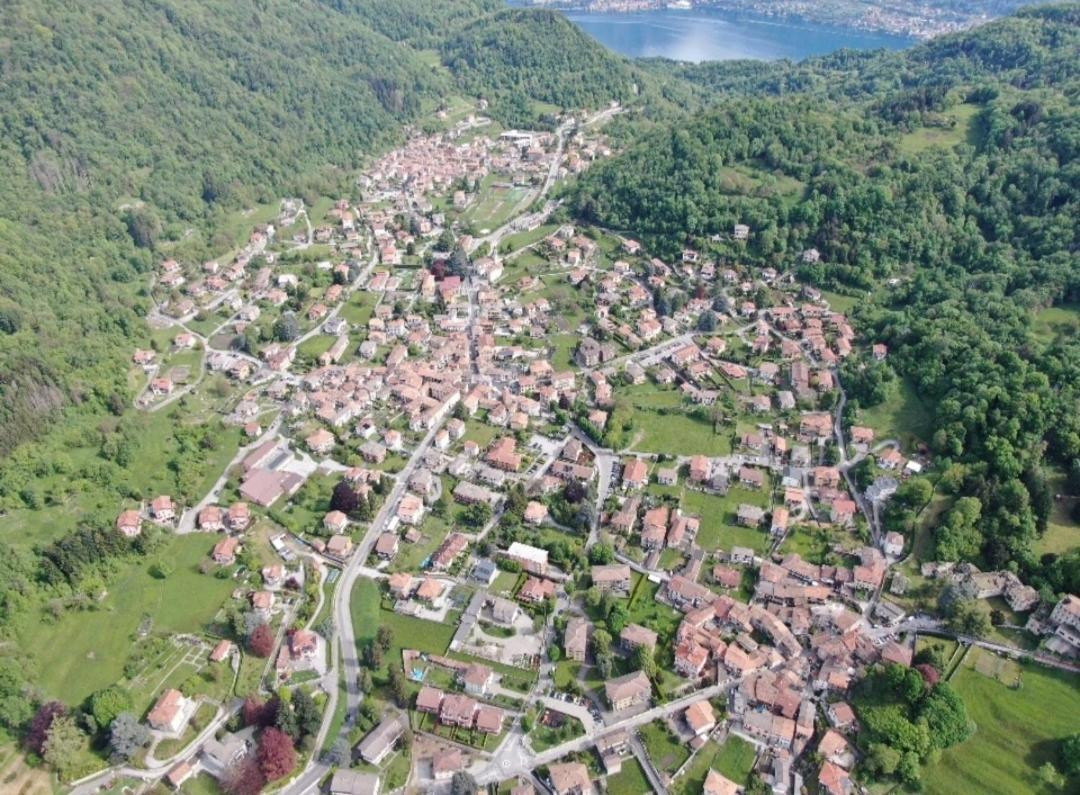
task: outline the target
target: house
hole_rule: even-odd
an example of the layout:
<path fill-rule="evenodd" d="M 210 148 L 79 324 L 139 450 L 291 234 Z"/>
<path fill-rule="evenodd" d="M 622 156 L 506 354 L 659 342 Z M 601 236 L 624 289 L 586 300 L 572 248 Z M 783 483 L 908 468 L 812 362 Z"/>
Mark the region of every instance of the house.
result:
<path fill-rule="evenodd" d="M 215 505 L 209 505 L 200 510 L 197 517 L 197 523 L 200 529 L 211 532 L 221 531 L 224 527 L 224 514 L 221 508 Z"/>
<path fill-rule="evenodd" d="M 189 759 L 178 763 L 168 771 L 165 778 L 169 786 L 175 790 L 180 790 L 184 783 L 192 777 L 196 770 L 193 760 Z"/>
<path fill-rule="evenodd" d="M 452 778 L 455 773 L 465 769 L 464 759 L 461 750 L 455 749 L 440 752 L 431 758 L 432 774 L 436 781 L 444 781 Z"/>
<path fill-rule="evenodd" d="M 548 551 L 516 541 L 511 543 L 506 553 L 506 557 L 520 564 L 523 570 L 535 575 L 542 576 L 546 574 L 548 566 Z"/>
<path fill-rule="evenodd" d="M 397 533 L 393 532 L 383 532 L 379 537 L 375 546 L 375 552 L 378 557 L 387 560 L 391 559 L 397 554 L 399 547 L 399 537 Z"/>
<path fill-rule="evenodd" d="M 739 786 L 734 782 L 712 769 L 710 769 L 705 780 L 703 790 L 703 795 L 736 795 L 739 791 Z"/>
<path fill-rule="evenodd" d="M 178 689 L 169 689 L 162 694 L 148 715 L 147 720 L 150 726 L 155 730 L 172 734 L 177 734 L 181 732 L 192 712 L 193 702 L 186 698 Z"/>
<path fill-rule="evenodd" d="M 274 594 L 270 591 L 260 590 L 251 594 L 251 602 L 254 612 L 263 617 L 268 619 L 275 602 Z"/>
<path fill-rule="evenodd" d="M 353 548 L 353 543 L 351 538 L 345 535 L 338 534 L 331 537 L 326 543 L 325 551 L 328 556 L 340 559 L 344 559 L 351 555 Z"/>
<path fill-rule="evenodd" d="M 685 710 L 684 717 L 687 725 L 696 737 L 706 736 L 716 725 L 715 716 L 711 705 L 708 700 L 703 699 L 692 704 Z"/>
<path fill-rule="evenodd" d="M 330 452 L 333 448 L 336 440 L 333 434 L 322 427 L 305 438 L 305 443 L 312 452 L 320 455 L 324 455 Z"/>
<path fill-rule="evenodd" d="M 739 480 L 742 485 L 754 489 L 759 489 L 766 485 L 767 480 L 765 471 L 757 468 L 746 466 L 742 466 L 739 471 Z"/>
<path fill-rule="evenodd" d="M 838 701 L 830 704 L 826 710 L 826 714 L 831 724 L 836 728 L 843 731 L 853 728 L 856 722 L 856 717 L 853 708 L 847 703 L 842 701 Z"/>
<path fill-rule="evenodd" d="M 338 769 L 334 774 L 331 780 L 329 789 L 330 795 L 379 795 L 381 784 L 379 775 L 346 769 Z"/>
<path fill-rule="evenodd" d="M 729 561 L 734 564 L 739 565 L 753 565 L 755 558 L 755 553 L 753 549 L 745 547 L 733 546 L 729 554 Z"/>
<path fill-rule="evenodd" d="M 396 513 L 397 518 L 404 524 L 416 526 L 421 522 L 425 513 L 425 506 L 422 498 L 414 494 L 407 492 L 401 499 L 397 508 Z"/>
<path fill-rule="evenodd" d="M 212 557 L 214 561 L 220 565 L 232 565 L 236 559 L 236 553 L 240 545 L 240 540 L 235 537 L 229 537 L 223 539 L 216 544 L 213 550 Z"/>
<path fill-rule="evenodd" d="M 622 484 L 625 489 L 640 489 L 647 485 L 648 481 L 648 466 L 642 459 L 634 458 L 625 465 L 622 474 Z"/>
<path fill-rule="evenodd" d="M 631 580 L 631 572 L 628 564 L 608 564 L 606 565 L 592 565 L 591 570 L 591 582 L 602 591 L 613 591 L 618 594 L 629 595 Z"/>
<path fill-rule="evenodd" d="M 790 515 L 789 510 L 785 507 L 778 506 L 773 510 L 770 531 L 773 536 L 782 536 L 787 532 Z"/>
<path fill-rule="evenodd" d="M 483 664 L 475 663 L 470 665 L 462 672 L 461 679 L 465 692 L 474 695 L 482 696 L 486 694 L 493 680 L 493 672 L 491 668 Z"/>
<path fill-rule="evenodd" d="M 517 604 L 510 600 L 500 597 L 495 597 L 492 601 L 492 616 L 495 622 L 504 625 L 512 625 L 517 619 L 519 612 Z"/>
<path fill-rule="evenodd" d="M 709 479 L 711 472 L 711 461 L 704 456 L 696 455 L 691 458 L 689 472 L 690 480 L 696 483 L 704 483 Z"/>
<path fill-rule="evenodd" d="M 827 760 L 822 765 L 818 775 L 819 790 L 830 795 L 849 795 L 856 790 L 847 771 Z"/>
<path fill-rule="evenodd" d="M 219 663 L 226 659 L 232 652 L 234 648 L 234 644 L 228 640 L 221 640 L 215 647 L 209 656 L 209 661 L 213 663 Z"/>
<path fill-rule="evenodd" d="M 825 733 L 818 745 L 818 753 L 826 760 L 846 769 L 850 769 L 855 761 L 853 752 L 848 742 L 835 730 L 829 729 Z"/>
<path fill-rule="evenodd" d="M 542 579 L 530 576 L 518 592 L 518 600 L 532 604 L 538 604 L 555 595 L 556 588 L 555 583 L 550 580 Z"/>
<path fill-rule="evenodd" d="M 645 647 L 651 652 L 655 651 L 658 639 L 658 634 L 654 631 L 638 624 L 628 624 L 623 629 L 619 637 L 624 648 L 628 651 L 632 651 L 639 647 Z"/>
<path fill-rule="evenodd" d="M 161 495 L 152 500 L 150 506 L 150 515 L 153 520 L 159 522 L 169 522 L 176 518 L 176 507 L 170 496 L 166 495 Z"/>
<path fill-rule="evenodd" d="M 613 711 L 620 711 L 648 701 L 651 697 L 651 683 L 648 677 L 641 670 L 605 681 L 605 696 Z"/>
<path fill-rule="evenodd" d="M 567 658 L 580 662 L 585 662 L 589 633 L 589 624 L 584 618 L 574 617 L 567 622 L 564 633 L 564 651 Z"/>
<path fill-rule="evenodd" d="M 548 513 L 548 507 L 542 503 L 535 501 L 530 501 L 526 507 L 523 518 L 526 523 L 532 525 L 539 525 L 543 523 L 547 517 Z"/>
<path fill-rule="evenodd" d="M 138 511 L 134 510 L 126 510 L 121 513 L 116 522 L 116 526 L 119 532 L 129 538 L 137 537 L 141 532 L 141 525 L 142 519 Z"/>
<path fill-rule="evenodd" d="M 548 770 L 552 789 L 555 795 L 593 795 L 595 790 L 589 776 L 588 769 L 585 764 L 578 762 L 550 764 Z"/>
<path fill-rule="evenodd" d="M 891 531 L 886 534 L 883 542 L 882 549 L 885 555 L 892 557 L 898 557 L 902 554 L 904 547 L 904 539 L 903 535 L 895 531 Z"/>
<path fill-rule="evenodd" d="M 246 529 L 250 524 L 252 519 L 250 509 L 246 502 L 236 502 L 230 506 L 225 517 L 224 522 L 227 529 L 233 532 L 240 532 Z"/>
<path fill-rule="evenodd" d="M 747 527 L 758 527 L 764 518 L 765 512 L 761 507 L 744 503 L 740 505 L 737 511 L 737 520 L 740 525 Z"/>
<path fill-rule="evenodd" d="M 342 533 L 346 527 L 348 522 L 348 518 L 346 514 L 338 510 L 332 510 L 325 515 L 323 519 L 323 527 L 333 534 Z"/>
<path fill-rule="evenodd" d="M 490 586 L 498 576 L 499 570 L 495 562 L 488 558 L 482 558 L 477 561 L 470 575 L 474 581 L 486 586 Z"/>
<path fill-rule="evenodd" d="M 370 765 L 379 765 L 393 749 L 395 745 L 404 732 L 404 726 L 400 716 L 386 717 L 371 731 L 366 735 L 356 747 L 354 753 Z"/>

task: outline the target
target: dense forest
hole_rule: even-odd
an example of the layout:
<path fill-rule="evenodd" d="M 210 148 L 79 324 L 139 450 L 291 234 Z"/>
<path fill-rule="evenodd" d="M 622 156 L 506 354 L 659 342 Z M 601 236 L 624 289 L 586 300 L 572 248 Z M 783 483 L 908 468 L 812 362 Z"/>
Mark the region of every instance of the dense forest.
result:
<path fill-rule="evenodd" d="M 1036 559 L 1031 544 L 1046 527 L 1052 504 L 1049 467 L 1067 469 L 1080 455 L 1080 341 L 1072 334 L 1041 342 L 1032 331 L 1032 315 L 1039 308 L 1080 300 L 1080 165 L 1080 118 L 1074 101 L 1080 80 L 1080 6 L 1073 4 L 1031 10 L 970 33 L 943 38 L 904 53 L 840 54 L 796 65 L 776 64 L 756 72 L 743 64 L 680 67 L 655 64 L 727 99 L 721 107 L 684 124 L 660 125 L 619 157 L 592 170 L 569 196 L 577 215 L 588 222 L 633 231 L 666 255 L 692 243 L 728 259 L 792 269 L 812 283 L 874 298 L 856 309 L 857 325 L 869 338 L 889 344 L 892 367 L 911 382 L 934 414 L 932 449 L 951 469 L 949 483 L 956 494 L 977 499 L 982 510 L 962 543 L 942 543 L 940 548 L 992 567 L 1014 566 L 1051 592 L 1080 587 L 1080 560 Z M 746 248 L 724 239 L 737 221 L 751 225 L 754 235 Z M 821 251 L 821 263 L 799 266 L 797 254 L 810 246 Z"/>

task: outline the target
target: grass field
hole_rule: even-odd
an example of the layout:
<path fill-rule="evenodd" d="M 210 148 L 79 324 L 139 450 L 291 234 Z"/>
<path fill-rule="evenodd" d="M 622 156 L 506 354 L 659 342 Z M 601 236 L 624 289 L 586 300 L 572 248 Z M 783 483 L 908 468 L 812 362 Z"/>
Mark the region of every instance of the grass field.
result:
<path fill-rule="evenodd" d="M 966 141 L 971 142 L 973 134 L 972 121 L 980 109 L 977 105 L 962 104 L 953 107 L 941 115 L 945 123 L 952 126 L 922 127 L 904 135 L 900 139 L 898 147 L 901 153 L 911 156 L 918 155 L 932 148 L 950 148 Z"/>
<path fill-rule="evenodd" d="M 756 755 L 755 746 L 736 736 L 730 735 L 721 746 L 712 741 L 707 742 L 697 753 L 684 773 L 672 786 L 672 791 L 678 795 L 694 795 L 701 792 L 710 769 L 714 769 L 735 783 L 745 785 L 753 768 Z"/>
<path fill-rule="evenodd" d="M 913 451 L 916 441 L 927 441 L 932 431 L 930 410 L 916 394 L 912 385 L 907 380 L 900 380 L 893 389 L 888 399 L 880 405 L 859 411 L 859 423 L 873 428 L 876 433 L 876 440 L 899 439 L 905 451 Z"/>
<path fill-rule="evenodd" d="M 655 767 L 662 772 L 672 773 L 680 767 L 689 756 L 689 748 L 679 740 L 677 736 L 673 735 L 663 721 L 655 721 L 640 728 L 640 734 L 644 745 Z"/>
<path fill-rule="evenodd" d="M 618 774 L 608 777 L 606 781 L 608 795 L 644 795 L 653 791 L 639 762 L 633 757 L 623 760 L 621 769 Z"/>
<path fill-rule="evenodd" d="M 768 489 L 754 490 L 734 486 L 723 497 L 686 489 L 682 495 L 681 506 L 688 514 L 700 516 L 701 522 L 696 544 L 707 550 L 723 549 L 729 551 L 732 546 L 746 546 L 763 553 L 768 547 L 769 541 L 768 534 L 762 530 L 740 526 L 736 521 L 736 513 L 740 504 L 745 503 L 768 508 L 770 493 Z"/>
<path fill-rule="evenodd" d="M 381 594 L 377 585 L 372 581 L 365 579 L 357 579 L 350 605 L 354 628 L 358 644 L 364 644 L 374 638 L 380 626 L 387 626 L 393 631 L 393 641 L 385 656 L 386 663 L 401 666 L 401 649 L 414 649 L 430 654 L 445 654 L 456 629 L 457 617 L 452 613 L 444 624 L 395 613 L 381 607 Z"/>
<path fill-rule="evenodd" d="M 939 762 L 924 771 L 925 791 L 931 795 L 976 792 L 986 795 L 1020 795 L 1038 790 L 1037 769 L 1047 761 L 1056 762 L 1056 741 L 1077 730 L 1077 717 L 1080 713 L 1080 692 L 1077 677 L 1036 666 L 1021 667 L 1022 688 L 1011 689 L 978 671 L 989 667 L 983 657 L 995 657 L 988 652 L 974 648 L 951 680 L 952 685 L 962 697 L 978 730 L 967 741 L 944 752 Z"/>
<path fill-rule="evenodd" d="M 66 614 L 56 623 L 36 622 L 23 628 L 20 638 L 22 647 L 39 663 L 40 683 L 47 694 L 70 704 L 78 703 L 91 693 L 121 679 L 132 641 L 144 619 L 148 619 L 154 633 L 172 634 L 198 632 L 208 624 L 229 596 L 236 583 L 200 573 L 197 566 L 208 554 L 214 540 L 202 534 L 171 537 L 151 560 L 138 560 L 128 565 L 110 585 L 107 595 L 94 610 Z M 174 572 L 164 580 L 150 576 L 149 569 L 153 559 L 169 560 Z"/>

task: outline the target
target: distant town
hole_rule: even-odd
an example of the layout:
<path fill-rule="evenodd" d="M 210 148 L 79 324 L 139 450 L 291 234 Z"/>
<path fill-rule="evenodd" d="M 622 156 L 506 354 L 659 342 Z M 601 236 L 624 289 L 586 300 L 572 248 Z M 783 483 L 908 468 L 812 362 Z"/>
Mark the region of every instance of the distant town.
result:
<path fill-rule="evenodd" d="M 863 0 L 557 0 L 524 0 L 528 5 L 606 13 L 630 13 L 663 9 L 685 10 L 710 9 L 756 15 L 762 17 L 840 26 L 858 30 L 881 32 L 918 38 L 928 38 L 973 27 L 1021 6 L 1022 2 L 1003 2 L 960 7 L 955 4 L 910 0 L 885 4 Z"/>

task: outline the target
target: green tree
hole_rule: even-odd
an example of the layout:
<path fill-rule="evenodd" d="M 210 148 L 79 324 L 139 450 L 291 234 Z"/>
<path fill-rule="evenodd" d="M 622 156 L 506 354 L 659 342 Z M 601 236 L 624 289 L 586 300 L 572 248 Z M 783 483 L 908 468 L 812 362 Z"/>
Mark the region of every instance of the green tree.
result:
<path fill-rule="evenodd" d="M 43 747 L 43 757 L 63 781 L 77 765 L 86 742 L 86 737 L 78 727 L 73 717 L 66 715 L 60 715 L 53 720 L 49 729 Z"/>
<path fill-rule="evenodd" d="M 133 711 L 133 701 L 129 692 L 121 687 L 114 685 L 97 692 L 91 696 L 91 712 L 98 726 L 104 729 L 108 728 L 120 713 Z"/>

